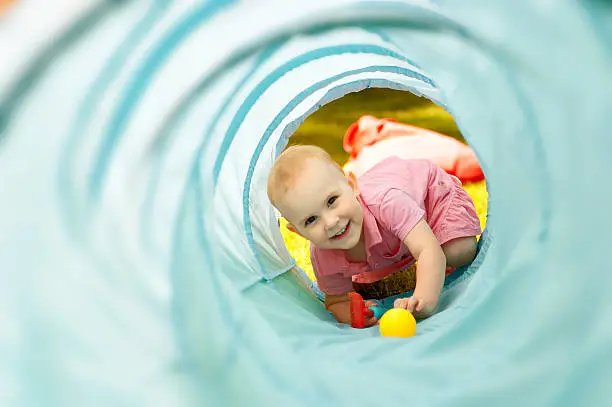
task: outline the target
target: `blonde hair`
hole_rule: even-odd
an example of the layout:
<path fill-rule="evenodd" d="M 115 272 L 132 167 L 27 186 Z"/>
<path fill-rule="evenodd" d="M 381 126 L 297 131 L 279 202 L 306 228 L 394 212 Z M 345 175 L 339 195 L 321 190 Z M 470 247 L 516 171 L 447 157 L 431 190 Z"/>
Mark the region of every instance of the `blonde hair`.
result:
<path fill-rule="evenodd" d="M 286 149 L 279 155 L 271 169 L 270 173 L 268 177 L 267 190 L 268 197 L 272 204 L 276 207 L 279 200 L 295 183 L 298 175 L 303 171 L 306 164 L 309 159 L 319 159 L 334 166 L 340 173 L 344 175 L 343 169 L 339 166 L 325 150 L 319 147 L 311 145 L 294 145 Z"/>

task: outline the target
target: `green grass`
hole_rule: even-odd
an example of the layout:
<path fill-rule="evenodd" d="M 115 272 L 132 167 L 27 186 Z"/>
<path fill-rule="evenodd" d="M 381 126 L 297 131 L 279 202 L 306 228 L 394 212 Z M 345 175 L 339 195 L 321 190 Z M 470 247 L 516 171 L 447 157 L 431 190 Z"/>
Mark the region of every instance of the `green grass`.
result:
<path fill-rule="evenodd" d="M 357 93 L 353 93 L 326 105 L 307 118 L 290 139 L 289 145 L 298 144 L 311 144 L 320 146 L 329 152 L 336 162 L 343 166 L 349 156 L 342 148 L 343 137 L 348 127 L 363 115 L 368 114 L 381 118 L 392 118 L 404 123 L 433 130 L 465 142 L 452 117 L 445 111 L 428 100 L 406 92 L 384 89 L 368 89 Z M 309 258 L 309 246 L 306 240 L 290 232 L 284 227 L 285 222 L 281 219 L 281 229 L 286 246 L 300 267 L 313 279 L 312 267 Z M 484 182 L 463 185 L 473 200 L 483 228 L 484 228 L 487 205 L 487 192 Z"/>
<path fill-rule="evenodd" d="M 368 89 L 360 92 L 349 94 L 344 97 L 326 105 L 314 113 L 299 127 L 290 140 L 290 144 L 315 144 L 327 150 L 338 163 L 343 164 L 349 156 L 342 148 L 342 140 L 347 128 L 361 116 L 367 114 L 382 118 L 392 118 L 404 123 L 433 130 L 450 136 L 464 142 L 464 140 L 452 117 L 444 110 L 426 99 L 407 92 L 385 89 Z"/>

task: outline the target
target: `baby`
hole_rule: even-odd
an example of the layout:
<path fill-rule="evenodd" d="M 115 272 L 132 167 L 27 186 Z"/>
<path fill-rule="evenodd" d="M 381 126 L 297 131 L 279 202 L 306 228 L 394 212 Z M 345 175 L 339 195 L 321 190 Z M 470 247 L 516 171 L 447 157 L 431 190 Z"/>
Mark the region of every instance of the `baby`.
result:
<path fill-rule="evenodd" d="M 355 280 L 372 282 L 383 278 L 393 266 L 416 258 L 416 283 L 412 297 L 396 299 L 393 306 L 406 309 L 419 318 L 425 318 L 435 311 L 443 285 L 447 267 L 459 267 L 470 263 L 475 257 L 477 245 L 476 236 L 482 232 L 472 199 L 462 188 L 459 180 L 449 175 L 430 161 L 417 159 L 406 160 L 393 156 L 382 160 L 357 179 L 353 174 L 346 175 L 324 150 L 314 146 L 293 146 L 285 150 L 278 158 L 272 168 L 268 180 L 268 196 L 271 202 L 288 221 L 288 229 L 311 241 L 311 261 L 320 288 L 326 295 L 325 306 L 339 322 L 351 324 L 349 293 L 354 290 Z M 366 325 L 371 326 L 377 322 L 375 318 L 370 318 Z"/>

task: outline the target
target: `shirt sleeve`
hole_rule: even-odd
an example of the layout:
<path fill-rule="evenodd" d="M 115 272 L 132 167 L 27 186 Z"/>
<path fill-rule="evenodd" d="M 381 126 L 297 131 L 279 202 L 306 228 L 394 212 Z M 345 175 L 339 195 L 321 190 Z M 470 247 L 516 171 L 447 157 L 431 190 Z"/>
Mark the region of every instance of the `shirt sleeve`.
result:
<path fill-rule="evenodd" d="M 328 295 L 339 295 L 347 293 L 353 290 L 352 281 L 352 277 L 346 277 L 342 272 L 336 273 L 331 273 L 327 270 L 323 269 L 325 262 L 320 256 L 317 249 L 311 246 L 311 261 L 319 289 Z"/>
<path fill-rule="evenodd" d="M 379 215 L 379 222 L 401 240 L 403 241 L 406 236 L 425 215 L 425 211 L 416 203 L 412 197 L 405 192 L 399 189 L 391 189 L 385 195 L 381 201 Z"/>

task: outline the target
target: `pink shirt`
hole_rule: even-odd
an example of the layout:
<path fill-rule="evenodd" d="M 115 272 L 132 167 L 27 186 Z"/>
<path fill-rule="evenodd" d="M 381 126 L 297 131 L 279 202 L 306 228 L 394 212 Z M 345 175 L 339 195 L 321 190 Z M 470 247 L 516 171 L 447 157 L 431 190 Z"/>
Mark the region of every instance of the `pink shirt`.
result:
<path fill-rule="evenodd" d="M 406 160 L 393 156 L 383 160 L 359 177 L 360 202 L 363 210 L 363 229 L 367 259 L 365 263 L 349 262 L 343 250 L 323 249 L 311 245 L 311 261 L 320 289 L 327 294 L 343 294 L 352 290 L 352 281 L 367 282 L 375 281 L 396 270 L 393 266 L 409 262 L 413 258 L 402 241 L 420 219 L 424 217 L 434 232 L 436 231 L 436 222 L 442 222 L 444 213 L 449 201 L 448 197 L 455 188 L 460 188 L 460 182 L 445 172 L 429 160 L 415 159 Z"/>

